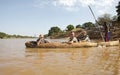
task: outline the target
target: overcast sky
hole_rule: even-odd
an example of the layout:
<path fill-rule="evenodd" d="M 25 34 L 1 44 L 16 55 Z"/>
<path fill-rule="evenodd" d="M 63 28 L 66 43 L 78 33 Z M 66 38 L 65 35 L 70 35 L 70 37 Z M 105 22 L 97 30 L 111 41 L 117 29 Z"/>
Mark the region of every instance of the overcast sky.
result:
<path fill-rule="evenodd" d="M 107 13 L 112 15 L 113 16 L 117 14 L 115 6 L 117 6 L 119 0 L 0 0 L 0 32 L 4 32 L 9 34 L 13 34 L 28 35 L 32 36 L 40 34 L 47 34 L 49 29 L 54 26 L 58 26 L 59 27 L 63 30 L 65 29 L 67 25 L 72 24 L 75 26 L 79 24 L 84 24 L 82 23 L 88 22 L 90 21 L 94 23 L 94 19 L 88 7 L 88 5 L 90 5 L 96 17 L 96 18 L 102 15 L 103 14 Z"/>

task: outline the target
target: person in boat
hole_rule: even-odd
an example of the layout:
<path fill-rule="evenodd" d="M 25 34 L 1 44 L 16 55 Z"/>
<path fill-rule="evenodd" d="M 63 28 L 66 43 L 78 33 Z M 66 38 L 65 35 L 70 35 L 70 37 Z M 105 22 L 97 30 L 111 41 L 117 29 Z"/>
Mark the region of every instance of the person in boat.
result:
<path fill-rule="evenodd" d="M 48 41 L 44 39 L 44 35 L 40 34 L 38 39 L 35 41 L 30 41 L 25 43 L 25 45 L 29 46 L 29 47 L 33 48 L 43 43 L 50 43 Z"/>
<path fill-rule="evenodd" d="M 88 36 L 86 31 L 82 31 L 78 36 L 77 38 L 78 42 L 84 41 L 89 42 L 90 42 L 90 40 L 89 36 Z"/>
<path fill-rule="evenodd" d="M 39 37 L 36 42 L 38 46 L 39 45 L 45 43 L 50 43 L 48 41 L 44 39 L 44 35 L 40 34 Z"/>
<path fill-rule="evenodd" d="M 105 21 L 103 25 L 105 34 L 104 37 L 105 42 L 111 41 L 110 40 L 110 27 L 109 26 Z"/>
<path fill-rule="evenodd" d="M 74 43 L 78 42 L 76 36 L 75 38 L 75 33 L 72 31 L 71 30 L 70 37 L 68 43 Z"/>

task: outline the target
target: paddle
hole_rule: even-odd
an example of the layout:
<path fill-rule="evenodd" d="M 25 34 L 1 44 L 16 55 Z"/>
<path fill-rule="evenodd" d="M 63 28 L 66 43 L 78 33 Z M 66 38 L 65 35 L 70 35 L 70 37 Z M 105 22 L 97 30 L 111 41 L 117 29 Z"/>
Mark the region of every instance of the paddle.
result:
<path fill-rule="evenodd" d="M 98 21 L 97 21 L 95 16 L 89 4 L 88 6 L 89 8 L 97 24 L 99 25 Z M 100 32 L 100 36 L 101 35 L 103 41 L 105 41 L 101 31 L 100 31 L 100 27 L 98 27 L 98 28 Z M 105 46 L 106 46 L 106 45 L 105 44 Z"/>

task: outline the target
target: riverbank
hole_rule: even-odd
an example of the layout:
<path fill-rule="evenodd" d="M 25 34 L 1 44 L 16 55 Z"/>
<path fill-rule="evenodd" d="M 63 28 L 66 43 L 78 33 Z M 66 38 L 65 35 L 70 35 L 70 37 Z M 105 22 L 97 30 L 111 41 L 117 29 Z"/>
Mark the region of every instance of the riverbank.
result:
<path fill-rule="evenodd" d="M 95 40 L 102 40 L 102 38 L 103 35 L 104 37 L 104 34 L 103 29 L 99 30 L 99 29 L 95 27 L 92 27 L 88 29 L 79 28 L 72 30 L 75 32 L 76 38 L 81 32 L 82 31 L 84 30 L 87 31 L 88 35 L 89 35 L 90 39 Z M 110 40 L 120 40 L 120 22 L 113 22 L 111 27 L 110 28 Z M 55 34 L 57 35 L 49 36 L 49 37 L 53 39 L 64 38 L 65 38 L 69 37 L 70 31 L 66 31 L 66 32 Z M 101 32 L 102 34 L 102 35 L 101 37 Z"/>

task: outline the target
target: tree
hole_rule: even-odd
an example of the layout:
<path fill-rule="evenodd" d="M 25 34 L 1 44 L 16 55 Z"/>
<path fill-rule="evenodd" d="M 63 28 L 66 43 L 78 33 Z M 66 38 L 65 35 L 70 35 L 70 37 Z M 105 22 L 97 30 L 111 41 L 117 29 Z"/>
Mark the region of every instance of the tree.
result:
<path fill-rule="evenodd" d="M 119 1 L 118 6 L 116 6 L 117 10 L 116 10 L 118 18 L 117 19 L 119 22 L 120 20 L 120 3 Z"/>
<path fill-rule="evenodd" d="M 56 27 L 51 27 L 51 29 L 49 31 L 48 36 L 55 35 L 59 33 L 60 31 L 61 33 L 61 29 L 59 27 L 55 26 Z"/>
<path fill-rule="evenodd" d="M 91 22 L 87 22 L 83 24 L 82 27 L 85 28 L 90 29 L 88 28 L 95 27 L 95 25 Z"/>
<path fill-rule="evenodd" d="M 77 28 L 81 28 L 82 26 L 80 24 L 75 27 Z"/>
<path fill-rule="evenodd" d="M 105 23 L 103 22 L 111 22 L 112 20 L 111 15 L 109 14 L 103 14 L 102 16 L 98 17 L 97 22 L 102 25 Z"/>
<path fill-rule="evenodd" d="M 112 21 L 117 21 L 117 16 L 116 15 L 112 17 Z"/>
<path fill-rule="evenodd" d="M 0 32 L 0 38 L 3 38 L 7 36 L 7 34 L 3 32 Z"/>
<path fill-rule="evenodd" d="M 70 24 L 70 25 L 67 26 L 67 31 L 70 31 L 74 29 L 74 26 Z"/>

